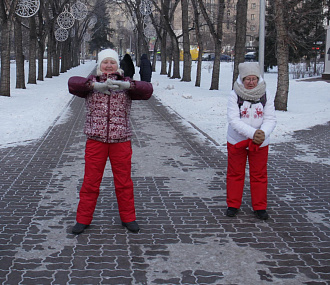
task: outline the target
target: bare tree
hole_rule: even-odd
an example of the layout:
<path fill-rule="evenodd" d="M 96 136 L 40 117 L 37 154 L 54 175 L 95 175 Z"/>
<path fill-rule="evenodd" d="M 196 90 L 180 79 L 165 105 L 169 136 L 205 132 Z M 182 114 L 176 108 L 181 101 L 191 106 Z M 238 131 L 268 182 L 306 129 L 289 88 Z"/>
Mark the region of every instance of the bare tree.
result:
<path fill-rule="evenodd" d="M 157 36 L 157 40 L 155 41 L 159 44 L 157 44 L 157 48 L 160 47 L 160 51 L 161 51 L 160 55 L 161 61 L 161 67 L 160 74 L 162 75 L 166 75 L 167 73 L 167 60 L 166 62 L 167 54 L 167 33 L 166 29 L 163 29 L 160 22 L 160 16 L 158 20 L 158 22 L 156 18 L 153 14 L 150 14 L 150 17 L 152 21 L 152 23 L 156 31 Z"/>
<path fill-rule="evenodd" d="M 218 90 L 219 88 L 220 63 L 221 50 L 222 44 L 222 27 L 224 12 L 224 0 L 219 0 L 217 5 L 215 5 L 216 9 L 216 18 L 214 22 L 211 19 L 204 3 L 203 0 L 198 0 L 199 5 L 201 9 L 203 16 L 207 24 L 214 42 L 215 60 L 214 58 L 212 77 L 211 85 L 210 90 Z"/>
<path fill-rule="evenodd" d="M 181 78 L 180 73 L 180 52 L 178 39 L 175 33 L 171 24 L 173 21 L 174 13 L 180 0 L 175 0 L 173 4 L 170 0 L 162 0 L 160 7 L 158 4 L 155 0 L 151 0 L 157 12 L 159 13 L 161 21 L 162 27 L 166 30 L 168 34 L 171 39 L 173 50 L 172 48 L 173 62 L 173 73 L 171 77 L 172 78 Z M 169 60 L 171 60 L 171 57 L 169 57 Z"/>
<path fill-rule="evenodd" d="M 196 0 L 192 0 L 192 2 L 194 13 L 194 20 L 195 30 L 197 41 L 199 48 L 198 58 L 197 63 L 197 68 L 195 85 L 196 87 L 200 87 L 201 79 L 202 58 L 203 50 L 204 52 L 204 47 L 202 37 L 200 30 L 200 18 L 199 14 L 200 12 L 198 8 L 198 4 Z"/>
<path fill-rule="evenodd" d="M 43 0 L 40 4 L 40 8 L 38 12 L 38 16 L 37 41 L 37 51 L 38 69 L 37 74 L 38 72 L 37 80 L 42 81 L 44 80 L 44 68 L 43 59 L 45 50 L 46 42 L 46 38 L 49 27 L 48 26 L 50 21 L 49 14 L 45 9 L 44 6 L 44 2 Z"/>
<path fill-rule="evenodd" d="M 236 17 L 236 31 L 235 52 L 234 70 L 233 75 L 233 81 L 232 85 L 237 80 L 238 74 L 238 64 L 244 62 L 245 49 L 246 37 L 247 15 L 248 0 L 238 0 L 237 4 Z"/>
<path fill-rule="evenodd" d="M 10 34 L 11 28 L 13 21 L 15 10 L 18 0 L 14 0 L 10 1 L 0 1 L 0 13 L 1 35 L 1 67 L 0 90 L 0 96 L 10 96 Z"/>
<path fill-rule="evenodd" d="M 29 66 L 28 80 L 28 84 L 36 84 L 36 39 L 37 41 L 36 27 L 35 16 L 29 18 Z"/>
<path fill-rule="evenodd" d="M 275 20 L 276 38 L 276 54 L 278 66 L 278 72 L 277 89 L 275 99 L 275 109 L 278 110 L 287 111 L 287 107 L 289 84 L 289 70 L 288 66 L 289 56 L 288 36 L 288 32 L 285 19 L 287 19 L 286 9 L 286 5 L 284 0 L 275 0 L 271 3 L 274 5 Z"/>
<path fill-rule="evenodd" d="M 192 61 L 190 51 L 189 27 L 189 23 L 188 18 L 189 20 L 188 5 L 188 1 L 186 0 L 181 0 L 182 19 L 182 23 L 183 43 L 183 59 L 184 61 L 182 81 L 189 82 L 191 81 L 191 63 Z"/>
<path fill-rule="evenodd" d="M 135 26 L 135 33 L 137 37 L 136 39 L 137 43 L 135 51 L 138 67 L 140 64 L 140 56 L 143 54 L 149 54 L 149 48 L 147 39 L 144 34 L 144 24 L 143 17 L 144 17 L 141 13 L 139 8 L 141 4 L 142 0 L 124 0 L 123 3 L 125 4 L 124 9 L 120 1 L 117 7 L 122 10 L 123 14 L 130 17 L 132 21 Z"/>
<path fill-rule="evenodd" d="M 16 14 L 14 23 L 15 33 L 15 37 L 14 35 L 15 41 L 15 48 L 16 68 L 16 88 L 22 89 L 26 89 L 25 80 L 24 58 L 23 49 L 22 28 L 21 20 L 20 16 L 19 18 Z"/>

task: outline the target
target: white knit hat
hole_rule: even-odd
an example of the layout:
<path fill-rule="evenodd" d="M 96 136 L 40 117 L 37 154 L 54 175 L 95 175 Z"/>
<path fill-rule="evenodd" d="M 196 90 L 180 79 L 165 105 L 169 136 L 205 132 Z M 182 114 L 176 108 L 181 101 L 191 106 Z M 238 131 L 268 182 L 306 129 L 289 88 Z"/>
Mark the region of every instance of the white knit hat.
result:
<path fill-rule="evenodd" d="M 260 78 L 260 67 L 258 63 L 256 62 L 243 62 L 245 63 L 240 63 L 238 67 L 239 71 L 240 78 L 243 83 L 243 79 L 247 76 L 254 75 Z"/>
<path fill-rule="evenodd" d="M 102 61 L 107 58 L 111 58 L 115 60 L 117 63 L 119 69 L 119 58 L 118 54 L 115 50 L 111 49 L 106 49 L 101 51 L 98 54 L 97 74 L 99 75 L 101 74 L 100 67 Z"/>

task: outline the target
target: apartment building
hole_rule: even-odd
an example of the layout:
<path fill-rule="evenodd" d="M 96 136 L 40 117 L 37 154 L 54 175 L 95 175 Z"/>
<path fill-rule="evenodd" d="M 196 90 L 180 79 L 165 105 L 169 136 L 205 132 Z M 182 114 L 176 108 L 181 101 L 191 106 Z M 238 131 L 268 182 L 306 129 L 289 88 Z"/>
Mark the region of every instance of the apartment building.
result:
<path fill-rule="evenodd" d="M 236 35 L 236 20 L 237 0 L 225 0 L 225 7 L 223 25 L 223 32 L 222 45 L 224 53 L 230 54 L 234 48 Z M 258 44 L 256 40 L 259 34 L 259 28 L 260 6 L 260 0 L 248 0 L 247 17 L 246 42 L 246 47 L 247 51 L 253 51 Z M 217 11 L 215 11 L 217 4 L 217 0 L 206 0 L 207 8 L 208 6 L 212 14 Z"/>

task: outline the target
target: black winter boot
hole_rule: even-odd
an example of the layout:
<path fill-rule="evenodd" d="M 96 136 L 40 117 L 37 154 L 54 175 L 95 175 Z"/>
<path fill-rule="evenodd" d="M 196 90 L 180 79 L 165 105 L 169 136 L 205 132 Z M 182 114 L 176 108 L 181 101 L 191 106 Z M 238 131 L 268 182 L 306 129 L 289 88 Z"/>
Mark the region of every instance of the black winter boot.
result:
<path fill-rule="evenodd" d="M 82 224 L 77 222 L 73 228 L 72 229 L 72 233 L 77 235 L 83 232 L 84 232 L 84 231 L 89 225 Z"/>
<path fill-rule="evenodd" d="M 130 231 L 135 233 L 139 232 L 140 229 L 139 226 L 136 221 L 134 221 L 126 223 L 122 222 L 122 225 L 128 229 Z"/>
<path fill-rule="evenodd" d="M 237 214 L 239 210 L 236 208 L 232 207 L 228 207 L 227 212 L 226 210 L 226 215 L 229 217 L 235 217 Z"/>
<path fill-rule="evenodd" d="M 268 212 L 267 214 L 266 210 L 258 210 L 254 211 L 254 212 L 257 218 L 258 218 L 262 220 L 267 220 L 269 217 Z"/>

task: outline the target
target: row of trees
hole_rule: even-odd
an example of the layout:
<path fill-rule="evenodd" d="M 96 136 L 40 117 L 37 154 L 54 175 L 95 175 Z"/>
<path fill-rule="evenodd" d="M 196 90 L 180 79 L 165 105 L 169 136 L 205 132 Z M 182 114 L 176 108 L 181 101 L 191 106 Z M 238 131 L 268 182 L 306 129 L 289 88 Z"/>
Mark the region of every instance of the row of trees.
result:
<path fill-rule="evenodd" d="M 28 60 L 29 64 L 28 79 L 28 84 L 36 84 L 37 80 L 44 81 L 44 67 L 43 60 L 46 50 L 47 58 L 47 71 L 45 77 L 50 78 L 58 75 L 79 64 L 81 45 L 88 30 L 97 30 L 100 26 L 99 32 L 103 31 L 105 39 L 110 31 L 106 28 L 109 27 L 108 18 L 96 17 L 97 10 L 101 9 L 105 10 L 105 5 L 104 1 L 99 1 L 101 6 L 93 6 L 87 3 L 89 14 L 81 21 L 76 20 L 73 27 L 68 30 L 70 35 L 66 41 L 56 41 L 55 32 L 59 27 L 57 20 L 58 16 L 75 2 L 71 0 L 41 0 L 39 9 L 37 13 L 30 17 L 21 17 L 15 13 L 17 4 L 20 0 L 0 1 L 1 45 L 1 64 L 0 95 L 5 96 L 10 96 L 10 59 L 13 53 L 16 60 L 16 88 L 26 89 L 25 80 L 24 60 Z M 92 20 L 97 18 L 97 22 L 91 25 Z M 107 47 L 111 47 L 111 43 L 107 40 Z M 99 49 L 103 46 L 93 47 Z"/>
<path fill-rule="evenodd" d="M 278 110 L 287 110 L 287 105 L 289 85 L 289 62 L 295 62 L 303 57 L 307 60 L 310 60 L 312 56 L 312 48 L 317 42 L 321 42 L 324 49 L 324 44 L 326 35 L 324 26 L 329 23 L 330 17 L 329 12 L 330 1 L 314 0 L 307 0 L 307 1 L 293 0 L 287 1 L 281 0 L 270 1 L 267 11 L 267 23 L 266 52 L 265 69 L 270 66 L 274 65 L 278 65 L 278 75 L 277 90 L 275 100 L 275 108 Z M 316 61 L 316 56 L 314 53 L 314 58 Z"/>
<path fill-rule="evenodd" d="M 172 78 L 181 78 L 179 61 L 181 47 L 183 51 L 183 63 L 182 81 L 191 81 L 191 66 L 190 45 L 197 45 L 199 49 L 199 57 L 197 63 L 197 75 L 195 81 L 195 86 L 200 86 L 201 76 L 201 59 L 204 49 L 203 33 L 206 27 L 213 41 L 213 47 L 208 46 L 207 49 L 215 52 L 210 90 L 219 90 L 220 57 L 222 49 L 222 42 L 225 5 L 231 5 L 231 1 L 219 0 L 214 4 L 208 4 L 202 0 L 151 0 L 153 8 L 152 22 L 157 34 L 158 45 L 155 45 L 155 50 L 161 50 L 161 74 L 166 74 Z M 265 70 L 273 66 L 278 66 L 279 74 L 275 104 L 276 110 L 287 110 L 287 102 L 289 86 L 289 63 L 304 59 L 308 61 L 312 59 L 316 60 L 316 56 L 312 48 L 318 42 L 324 49 L 325 33 L 324 27 L 329 21 L 329 1 L 323 0 L 276 0 L 267 2 L 266 27 Z M 238 75 L 238 64 L 244 61 L 246 38 L 247 20 L 248 0 L 236 0 L 236 20 L 233 24 L 236 28 L 235 59 L 234 66 L 233 83 Z M 139 9 L 140 1 L 124 0 L 125 5 L 131 17 L 136 20 L 136 24 L 139 28 L 137 32 L 143 31 Z M 178 35 L 174 29 L 174 19 L 180 8 L 182 33 Z M 144 38 L 142 34 L 138 34 L 139 38 Z M 166 65 L 168 59 L 170 59 L 170 64 Z M 144 42 L 141 46 L 147 46 Z"/>
<path fill-rule="evenodd" d="M 83 21 L 76 21 L 70 32 L 72 36 L 63 42 L 55 41 L 54 32 L 56 28 L 56 19 L 67 4 L 72 4 L 72 0 L 41 0 L 41 5 L 37 14 L 29 19 L 23 19 L 14 14 L 17 0 L 6 1 L 2 1 L 0 5 L 1 35 L 1 74 L 0 95 L 10 96 L 9 81 L 10 36 L 12 31 L 11 25 L 15 25 L 15 48 L 17 69 L 18 71 L 16 88 L 25 88 L 24 78 L 23 47 L 28 45 L 29 53 L 29 83 L 34 84 L 37 76 L 32 73 L 36 68 L 36 57 L 38 61 L 38 75 L 37 80 L 43 80 L 43 70 L 42 60 L 45 48 L 47 51 L 47 78 L 55 76 L 79 64 L 80 46 L 89 27 L 90 20 L 96 15 L 98 20 L 96 25 L 91 29 L 92 37 L 89 43 L 92 51 L 114 46 L 107 37 L 117 32 L 108 28 L 112 15 L 107 8 L 115 9 L 131 20 L 134 26 L 134 39 L 136 55 L 149 52 L 149 41 L 144 34 L 144 15 L 141 14 L 140 7 L 142 0 L 126 0 L 115 2 L 111 0 L 97 0 L 93 6 L 87 3 L 89 14 Z M 201 58 L 205 48 L 203 36 L 206 28 L 213 41 L 213 47 L 206 48 L 215 52 L 210 90 L 219 90 L 220 58 L 222 47 L 222 31 L 225 7 L 231 1 L 220 0 L 211 5 L 202 0 L 148 0 L 152 5 L 152 13 L 149 15 L 156 34 L 156 40 L 154 54 L 160 51 L 161 57 L 161 67 L 160 74 L 166 75 L 172 78 L 180 78 L 184 81 L 191 81 L 191 66 L 190 45 L 198 45 L 200 53 L 197 63 L 197 75 L 195 81 L 195 86 L 200 86 L 201 78 Z M 329 11 L 329 1 L 321 0 L 275 0 L 268 2 L 267 8 L 266 55 L 265 66 L 278 65 L 279 74 L 275 104 L 277 110 L 286 110 L 289 85 L 288 61 L 303 57 L 310 58 L 309 44 L 313 42 L 324 40 L 324 11 Z M 247 10 L 248 0 L 237 0 L 237 9 L 235 25 L 236 29 L 235 59 L 233 81 L 238 77 L 238 64 L 244 61 L 247 19 Z M 174 27 L 174 22 L 176 15 L 181 15 L 182 33 L 178 34 Z M 182 46 L 184 59 L 182 79 L 180 69 L 180 50 Z M 23 41 L 29 43 L 24 46 Z M 271 57 L 272 61 L 266 60 Z"/>

